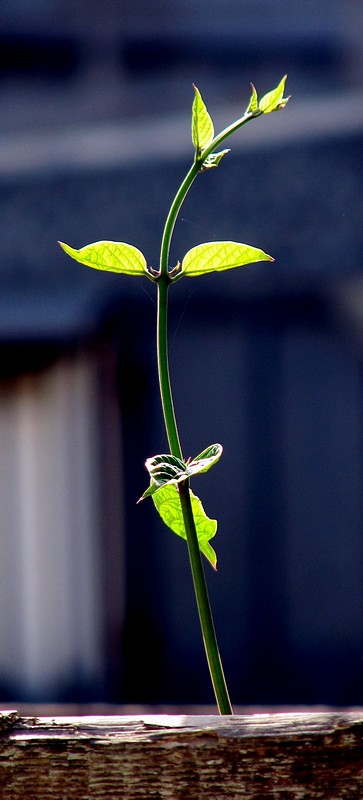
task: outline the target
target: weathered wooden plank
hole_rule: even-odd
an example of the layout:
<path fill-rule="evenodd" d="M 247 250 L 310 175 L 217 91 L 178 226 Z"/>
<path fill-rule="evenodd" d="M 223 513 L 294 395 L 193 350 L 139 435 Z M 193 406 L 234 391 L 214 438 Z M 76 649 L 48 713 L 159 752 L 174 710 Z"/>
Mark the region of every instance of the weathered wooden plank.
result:
<path fill-rule="evenodd" d="M 362 800 L 363 796 L 363 711 L 255 714 L 231 717 L 166 715 L 62 717 L 24 718 L 14 712 L 0 713 L 0 796 L 2 800 L 89 800 L 198 800 L 227 799 L 264 800 L 308 800 L 316 798 L 334 800 Z"/>

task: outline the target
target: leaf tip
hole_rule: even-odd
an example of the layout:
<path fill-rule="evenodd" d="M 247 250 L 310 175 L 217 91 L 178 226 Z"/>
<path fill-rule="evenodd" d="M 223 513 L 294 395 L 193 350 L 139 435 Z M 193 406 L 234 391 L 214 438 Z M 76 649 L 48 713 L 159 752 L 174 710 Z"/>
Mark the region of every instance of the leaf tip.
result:
<path fill-rule="evenodd" d="M 58 241 L 58 243 L 62 249 L 66 254 L 72 256 L 70 257 L 74 258 L 74 254 L 78 252 L 78 251 L 73 248 L 69 245 L 61 241 Z"/>

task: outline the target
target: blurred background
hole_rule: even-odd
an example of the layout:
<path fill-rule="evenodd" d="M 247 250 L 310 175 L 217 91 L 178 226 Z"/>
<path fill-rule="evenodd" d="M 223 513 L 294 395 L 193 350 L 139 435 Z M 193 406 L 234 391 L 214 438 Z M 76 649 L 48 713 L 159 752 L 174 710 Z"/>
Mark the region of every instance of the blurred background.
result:
<path fill-rule="evenodd" d="M 200 176 L 181 213 L 172 250 L 173 264 L 198 242 L 225 239 L 245 241 L 272 253 L 276 262 L 176 284 L 171 301 L 171 366 L 184 453 L 192 457 L 214 441 L 225 447 L 220 465 L 194 483 L 209 516 L 218 518 L 218 573 L 205 566 L 225 670 L 233 702 L 248 705 L 308 704 L 357 705 L 363 703 L 363 278 L 362 273 L 363 7 L 359 0 L 306 0 L 302 5 L 280 0 L 182 0 L 86 0 L 2 0 L 0 14 L 0 701 L 174 704 L 213 703 L 199 630 L 185 544 L 161 525 L 150 501 L 135 506 L 147 483 L 144 459 L 167 448 L 161 417 L 155 358 L 155 293 L 150 282 L 98 273 L 71 262 L 56 244 L 59 239 L 78 247 L 103 238 L 133 243 L 157 267 L 161 233 L 170 202 L 191 161 L 190 116 L 194 82 L 198 86 L 218 129 L 244 113 L 253 81 L 261 95 L 275 86 L 287 71 L 292 101 L 284 112 L 254 121 L 230 141 L 232 152 L 217 169 Z"/>

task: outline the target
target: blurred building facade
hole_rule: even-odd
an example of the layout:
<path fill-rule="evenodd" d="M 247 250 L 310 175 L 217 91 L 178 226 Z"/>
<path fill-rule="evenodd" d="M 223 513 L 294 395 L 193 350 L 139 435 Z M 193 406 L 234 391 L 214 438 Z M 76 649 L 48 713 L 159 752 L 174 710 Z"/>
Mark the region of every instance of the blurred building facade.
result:
<path fill-rule="evenodd" d="M 151 286 L 74 266 L 56 246 L 60 238 L 77 247 L 100 238 L 128 241 L 143 250 L 150 264 L 157 264 L 163 218 L 191 157 L 189 118 L 193 81 L 199 85 L 211 113 L 223 125 L 247 103 L 251 79 L 265 92 L 287 71 L 293 102 L 284 113 L 257 121 L 231 142 L 232 152 L 218 170 L 202 176 L 187 201 L 175 235 L 174 262 L 197 242 L 222 238 L 251 242 L 273 254 L 277 263 L 178 284 L 172 299 L 172 369 L 185 452 L 193 455 L 215 440 L 226 448 L 220 465 L 199 483 L 206 513 L 219 519 L 217 576 L 207 574 L 231 693 L 236 703 L 361 703 L 363 635 L 362 482 L 362 171 L 362 12 L 356 2 L 307 2 L 298 10 L 286 2 L 226 2 L 222 21 L 215 2 L 138 2 L 36 3 L 13 2 L 1 6 L 0 237 L 2 254 L 0 312 L 0 698 L 39 700 L 103 700 L 146 703 L 211 702 L 184 546 L 162 529 L 150 506 L 134 504 L 146 486 L 145 459 L 166 447 L 159 407 L 154 349 L 155 301 Z"/>

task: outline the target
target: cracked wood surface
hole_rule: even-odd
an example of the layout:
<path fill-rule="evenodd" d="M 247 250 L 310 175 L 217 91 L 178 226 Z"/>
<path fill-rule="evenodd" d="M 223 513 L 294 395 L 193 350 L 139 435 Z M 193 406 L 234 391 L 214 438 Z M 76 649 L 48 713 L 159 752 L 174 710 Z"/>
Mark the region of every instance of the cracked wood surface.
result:
<path fill-rule="evenodd" d="M 89 800 L 198 800 L 227 799 L 262 800 L 306 800 L 316 798 L 331 800 L 363 800 L 363 711 L 358 711 L 249 714 L 232 717 L 179 715 L 157 715 L 62 717 L 21 717 L 15 711 L 0 712 L 0 800 Z"/>

